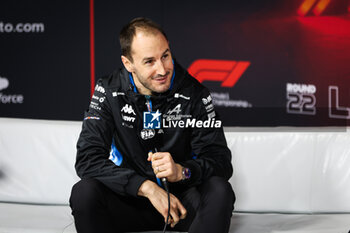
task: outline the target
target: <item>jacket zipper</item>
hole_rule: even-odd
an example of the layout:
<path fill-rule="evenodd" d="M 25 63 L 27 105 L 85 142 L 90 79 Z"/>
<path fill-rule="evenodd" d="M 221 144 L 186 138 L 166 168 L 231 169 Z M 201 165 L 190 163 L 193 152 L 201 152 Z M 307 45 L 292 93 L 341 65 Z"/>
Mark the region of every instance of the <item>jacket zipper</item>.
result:
<path fill-rule="evenodd" d="M 150 96 L 149 95 L 145 95 L 146 101 L 146 105 L 149 112 L 152 112 L 152 101 L 150 100 Z"/>
<path fill-rule="evenodd" d="M 149 112 L 152 112 L 152 102 L 149 95 L 145 95 L 146 101 L 146 105 Z M 157 182 L 160 187 L 164 187 L 163 186 L 159 178 L 156 177 Z"/>

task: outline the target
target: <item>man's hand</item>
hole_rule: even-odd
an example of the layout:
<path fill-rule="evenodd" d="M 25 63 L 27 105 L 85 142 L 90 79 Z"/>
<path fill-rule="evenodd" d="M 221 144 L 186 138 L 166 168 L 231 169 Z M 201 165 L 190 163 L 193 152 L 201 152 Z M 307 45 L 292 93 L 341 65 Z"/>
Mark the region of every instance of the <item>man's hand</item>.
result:
<path fill-rule="evenodd" d="M 182 167 L 181 165 L 174 162 L 170 153 L 166 152 L 160 152 L 154 153 L 150 152 L 148 155 L 148 161 L 152 161 L 152 167 L 157 178 L 162 178 L 166 177 L 169 182 L 177 182 L 181 180 L 182 178 Z"/>
<path fill-rule="evenodd" d="M 166 222 L 168 211 L 168 202 L 167 193 L 155 183 L 149 180 L 145 180 L 140 187 L 138 193 L 139 196 L 143 196 L 149 199 L 149 200 L 156 209 L 164 218 L 165 222 Z M 180 201 L 172 194 L 170 194 L 170 211 L 169 222 L 173 228 L 180 220 L 185 218 L 187 213 L 186 209 L 184 207 Z"/>

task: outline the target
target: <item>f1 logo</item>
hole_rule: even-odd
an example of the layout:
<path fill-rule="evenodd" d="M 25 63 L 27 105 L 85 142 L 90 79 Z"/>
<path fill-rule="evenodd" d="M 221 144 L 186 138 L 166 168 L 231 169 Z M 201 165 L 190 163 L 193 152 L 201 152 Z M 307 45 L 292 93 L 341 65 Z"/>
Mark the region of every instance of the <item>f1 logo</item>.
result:
<path fill-rule="evenodd" d="M 327 7 L 331 1 L 332 0 L 304 0 L 300 6 L 297 12 L 300 16 L 306 16 L 311 9 L 313 9 L 312 11 L 316 16 L 320 16 L 322 13 Z"/>
<path fill-rule="evenodd" d="M 188 69 L 188 72 L 200 82 L 207 81 L 221 81 L 221 87 L 233 87 L 249 66 L 251 62 L 244 61 L 240 61 L 218 60 L 214 60 L 200 59 L 193 62 Z"/>

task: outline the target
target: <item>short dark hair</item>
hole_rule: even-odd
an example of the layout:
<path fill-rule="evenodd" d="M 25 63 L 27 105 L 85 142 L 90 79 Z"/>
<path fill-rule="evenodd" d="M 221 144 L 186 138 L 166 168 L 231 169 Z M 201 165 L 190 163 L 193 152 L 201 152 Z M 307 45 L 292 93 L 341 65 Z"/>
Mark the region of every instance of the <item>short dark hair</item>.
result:
<path fill-rule="evenodd" d="M 127 57 L 130 61 L 133 61 L 131 54 L 131 46 L 133 39 L 136 34 L 137 30 L 141 30 L 153 34 L 162 33 L 164 37 L 168 40 L 166 35 L 162 28 L 156 23 L 153 21 L 147 18 L 143 17 L 139 17 L 132 20 L 126 25 L 124 26 L 120 32 L 119 37 L 120 44 L 121 48 L 121 52 L 123 56 Z"/>

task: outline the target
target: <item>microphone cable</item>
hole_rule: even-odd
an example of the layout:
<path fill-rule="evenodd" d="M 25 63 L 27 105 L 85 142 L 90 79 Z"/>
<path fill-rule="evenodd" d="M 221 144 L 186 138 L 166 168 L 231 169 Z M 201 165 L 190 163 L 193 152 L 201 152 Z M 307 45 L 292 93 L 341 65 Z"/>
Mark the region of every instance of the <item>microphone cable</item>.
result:
<path fill-rule="evenodd" d="M 166 228 L 169 222 L 170 214 L 170 195 L 168 186 L 168 182 L 167 182 L 166 178 L 163 178 L 161 179 L 164 187 L 167 193 L 168 201 L 168 211 L 166 221 L 163 229 L 163 233 L 167 232 L 166 231 Z"/>
<path fill-rule="evenodd" d="M 166 228 L 169 223 L 170 213 L 170 194 L 167 180 L 164 176 L 164 178 L 161 178 L 161 181 L 163 185 L 166 192 L 167 192 L 168 202 L 168 211 L 166 221 L 163 229 L 163 233 L 166 233 Z M 158 149 L 156 148 L 154 148 L 154 153 L 158 152 Z"/>
<path fill-rule="evenodd" d="M 169 190 L 168 183 L 166 178 L 162 178 L 161 181 L 163 185 L 165 190 L 166 190 L 168 199 L 168 211 L 166 221 L 163 229 L 163 233 L 167 232 L 166 231 L 166 228 L 169 222 L 170 214 L 170 195 Z M 152 112 L 152 103 L 149 95 L 145 95 L 146 101 L 146 105 L 149 112 Z M 155 137 L 154 139 L 158 139 L 154 141 L 155 146 L 153 149 L 153 153 L 157 153 L 158 151 L 157 147 L 158 145 L 156 144 L 159 144 L 159 137 Z"/>

